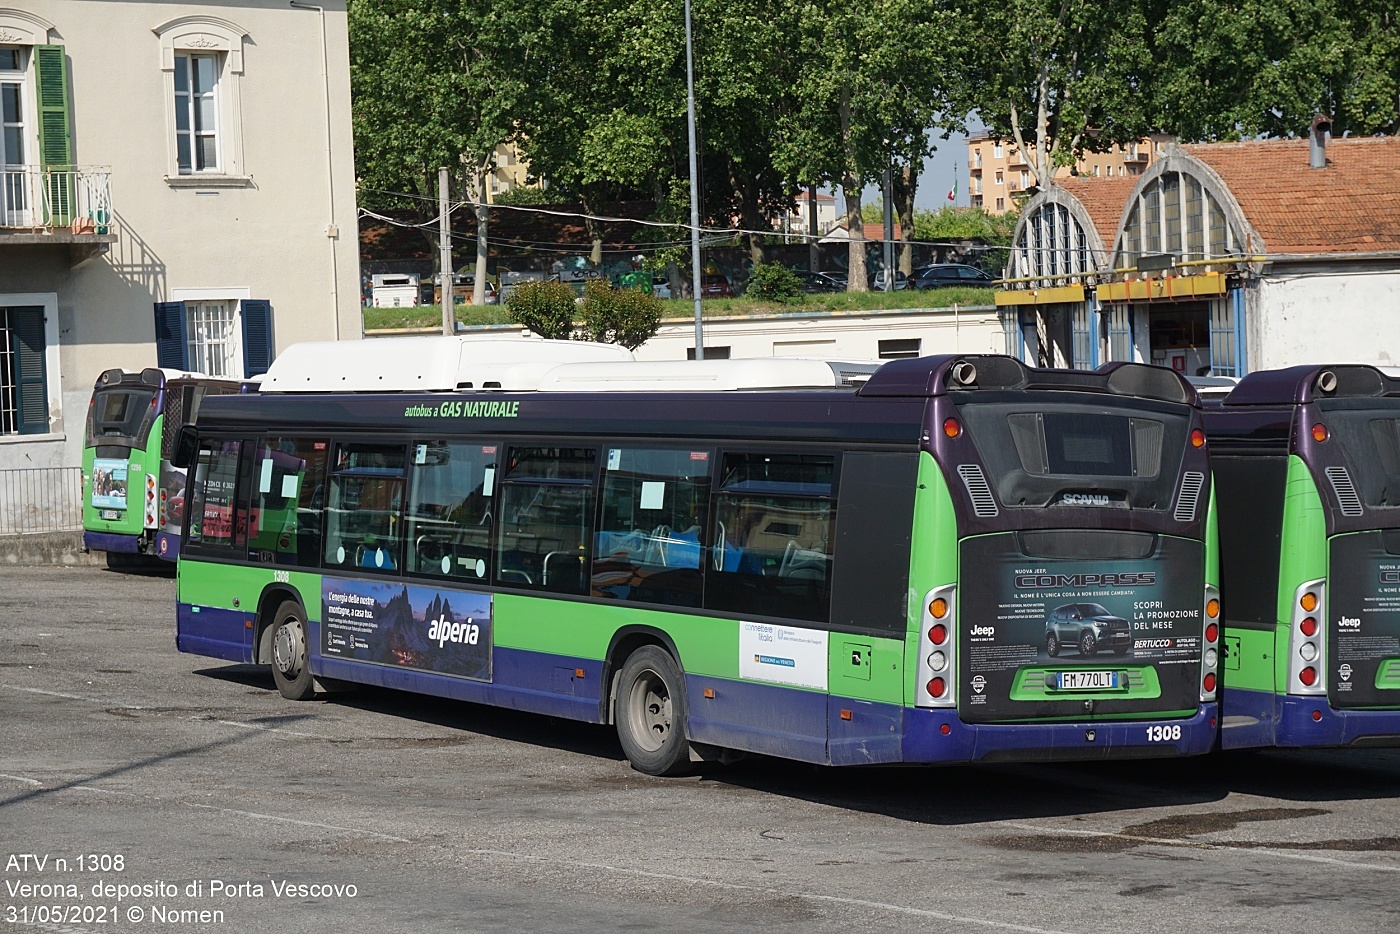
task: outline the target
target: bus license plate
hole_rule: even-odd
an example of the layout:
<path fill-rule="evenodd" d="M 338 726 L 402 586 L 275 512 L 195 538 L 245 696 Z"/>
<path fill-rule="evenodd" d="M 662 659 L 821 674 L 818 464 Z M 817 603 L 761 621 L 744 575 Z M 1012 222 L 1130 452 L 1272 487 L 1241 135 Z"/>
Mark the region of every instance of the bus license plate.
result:
<path fill-rule="evenodd" d="M 120 516 L 118 511 L 113 509 L 104 509 L 100 511 L 100 517 L 105 520 L 118 520 Z"/>
<path fill-rule="evenodd" d="M 1119 686 L 1118 671 L 1065 671 L 1057 673 L 1056 687 L 1061 690 L 1104 690 L 1115 689 Z"/>

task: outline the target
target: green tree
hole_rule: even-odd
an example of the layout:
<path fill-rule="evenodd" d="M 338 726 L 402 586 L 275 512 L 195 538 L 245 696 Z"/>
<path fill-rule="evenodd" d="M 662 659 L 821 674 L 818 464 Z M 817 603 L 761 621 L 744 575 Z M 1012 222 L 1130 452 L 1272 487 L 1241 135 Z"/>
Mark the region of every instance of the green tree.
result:
<path fill-rule="evenodd" d="M 1166 126 L 1183 137 L 1203 140 L 1306 135 L 1313 114 L 1322 113 L 1332 117 L 1334 134 L 1400 133 L 1400 16 L 1393 4 L 1367 0 L 1343 3 L 1336 0 L 1191 0 L 1164 5 L 1160 28 L 1156 31 L 1157 93 Z"/>
<path fill-rule="evenodd" d="M 575 335 L 575 317 L 578 312 L 575 292 L 566 284 L 555 280 L 547 281 L 532 280 L 519 283 L 513 287 L 505 302 L 505 308 L 511 319 L 544 338 L 555 339 L 572 339 Z"/>
<path fill-rule="evenodd" d="M 428 222 L 437 215 L 438 168 L 449 167 L 451 187 L 476 205 L 477 239 L 475 304 L 484 304 L 488 220 L 484 188 L 497 145 L 509 137 L 524 87 L 523 72 L 514 56 L 519 52 L 511 5 L 474 3 L 469 0 L 352 0 L 349 9 L 354 136 L 362 205 L 408 207 L 423 223 L 424 234 L 436 244 L 436 227 Z"/>
<path fill-rule="evenodd" d="M 586 282 L 582 310 L 585 339 L 618 344 L 634 351 L 654 335 L 660 327 L 662 302 L 649 292 L 634 288 L 615 288 L 607 280 L 596 279 Z"/>
<path fill-rule="evenodd" d="M 1040 188 L 1050 184 L 1055 168 L 1071 164 L 1079 153 L 1137 139 L 1156 127 L 1145 86 L 1153 71 L 1150 9 L 1135 0 L 972 0 L 964 6 L 959 27 L 949 30 L 949 44 L 959 52 L 967 74 L 955 87 L 963 94 L 957 110 L 976 112 L 993 137 L 1014 140 Z"/>

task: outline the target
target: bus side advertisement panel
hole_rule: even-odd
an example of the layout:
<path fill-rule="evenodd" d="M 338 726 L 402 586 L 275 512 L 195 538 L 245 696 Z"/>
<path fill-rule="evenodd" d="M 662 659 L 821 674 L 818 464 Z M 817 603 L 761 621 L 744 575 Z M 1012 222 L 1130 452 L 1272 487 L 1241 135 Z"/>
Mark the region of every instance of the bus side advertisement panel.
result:
<path fill-rule="evenodd" d="M 1159 536 L 1153 553 L 1141 558 L 1031 558 L 1022 553 L 1015 532 L 968 539 L 960 547 L 964 581 L 960 588 L 960 717 L 973 723 L 1041 717 L 1194 711 L 1198 707 L 1202 633 L 1204 555 L 1202 542 Z"/>
<path fill-rule="evenodd" d="M 1387 550 L 1383 531 L 1374 531 L 1338 536 L 1330 542 L 1329 585 L 1326 593 L 1329 636 L 1328 657 L 1330 661 L 1329 699 L 1334 707 L 1400 707 L 1400 556 Z"/>
<path fill-rule="evenodd" d="M 417 670 L 483 681 L 491 681 L 494 637 L 492 594 L 458 590 L 449 591 L 395 583 L 325 577 L 322 582 L 322 619 L 319 651 L 323 657 Z"/>

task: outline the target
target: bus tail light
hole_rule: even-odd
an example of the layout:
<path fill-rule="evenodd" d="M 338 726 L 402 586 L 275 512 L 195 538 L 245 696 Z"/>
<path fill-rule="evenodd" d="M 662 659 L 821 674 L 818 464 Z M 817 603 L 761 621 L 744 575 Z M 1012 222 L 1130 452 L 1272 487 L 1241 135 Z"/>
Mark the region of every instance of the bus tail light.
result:
<path fill-rule="evenodd" d="M 959 437 L 962 431 L 961 423 L 955 418 L 949 417 L 943 422 L 943 430 L 946 436 L 951 439 Z"/>
<path fill-rule="evenodd" d="M 917 673 L 915 706 L 927 708 L 951 708 L 956 706 L 956 662 L 957 642 L 953 629 L 956 618 L 956 587 L 951 585 L 932 590 L 926 594 L 923 605 Z"/>
<path fill-rule="evenodd" d="M 158 486 L 158 478 L 153 474 L 147 472 L 145 482 L 145 507 L 144 512 L 145 528 L 152 529 L 156 528 L 157 516 L 156 498 Z"/>
<path fill-rule="evenodd" d="M 1326 695 L 1327 689 L 1325 673 L 1327 669 L 1325 632 L 1319 621 L 1326 619 L 1324 579 L 1305 582 L 1295 592 L 1291 613 L 1288 694 L 1314 696 Z"/>
<path fill-rule="evenodd" d="M 1200 448 L 1204 446 L 1206 441 L 1206 436 L 1203 430 L 1196 428 L 1191 431 L 1190 440 L 1193 447 Z"/>
<path fill-rule="evenodd" d="M 1218 685 L 1219 671 L 1219 652 L 1215 644 L 1219 637 L 1219 625 L 1220 605 L 1218 588 L 1212 585 L 1207 585 L 1204 592 L 1203 611 L 1203 626 L 1202 661 L 1200 687 L 1200 701 L 1205 702 L 1214 701 Z"/>
<path fill-rule="evenodd" d="M 1317 423 L 1312 428 L 1311 433 L 1314 440 L 1320 444 L 1328 440 L 1329 434 L 1327 427 L 1321 423 Z"/>

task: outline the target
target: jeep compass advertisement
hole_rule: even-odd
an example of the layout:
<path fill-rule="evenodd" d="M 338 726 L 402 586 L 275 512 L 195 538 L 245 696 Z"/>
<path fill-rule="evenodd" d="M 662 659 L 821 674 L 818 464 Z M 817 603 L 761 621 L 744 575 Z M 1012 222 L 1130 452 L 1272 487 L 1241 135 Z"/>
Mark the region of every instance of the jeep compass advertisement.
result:
<path fill-rule="evenodd" d="M 962 584 L 960 591 L 960 715 L 965 721 L 980 722 L 1038 717 L 1185 710 L 1198 706 L 1204 592 L 1202 543 L 1158 535 L 1151 554 L 1141 558 L 1098 559 L 1026 557 L 1014 532 L 968 539 L 961 544 Z"/>
<path fill-rule="evenodd" d="M 1361 707 L 1400 706 L 1400 556 L 1386 550 L 1383 531 L 1337 536 L 1330 545 L 1330 586 L 1326 595 L 1329 630 L 1328 655 L 1329 674 L 1328 689 L 1330 703 L 1337 707 Z"/>

